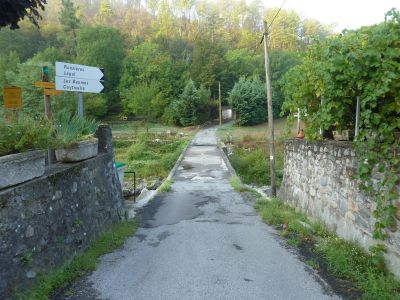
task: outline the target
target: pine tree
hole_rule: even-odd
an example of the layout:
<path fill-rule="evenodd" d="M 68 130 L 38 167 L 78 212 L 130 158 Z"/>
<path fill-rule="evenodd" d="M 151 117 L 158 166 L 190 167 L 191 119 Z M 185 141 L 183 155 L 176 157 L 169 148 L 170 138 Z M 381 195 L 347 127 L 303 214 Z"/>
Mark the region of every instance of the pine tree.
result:
<path fill-rule="evenodd" d="M 77 9 L 72 1 L 73 0 L 62 0 L 62 6 L 61 10 L 59 14 L 59 20 L 62 26 L 62 30 L 58 36 L 59 40 L 65 45 L 63 51 L 67 56 L 72 58 L 76 57 L 77 40 L 76 39 L 77 35 L 77 31 L 80 26 L 80 21 L 77 16 Z"/>

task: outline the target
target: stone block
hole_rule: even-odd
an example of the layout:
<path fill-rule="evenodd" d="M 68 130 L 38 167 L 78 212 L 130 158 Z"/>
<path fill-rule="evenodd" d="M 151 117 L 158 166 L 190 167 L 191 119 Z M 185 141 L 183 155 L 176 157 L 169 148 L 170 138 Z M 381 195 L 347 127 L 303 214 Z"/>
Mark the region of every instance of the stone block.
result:
<path fill-rule="evenodd" d="M 43 175 L 45 171 L 45 151 L 32 151 L 28 152 L 8 155 L 0 157 L 0 174 L 7 174 L 7 176 L 0 176 L 0 190 L 5 188 L 19 184 L 33 179 L 39 177 Z"/>

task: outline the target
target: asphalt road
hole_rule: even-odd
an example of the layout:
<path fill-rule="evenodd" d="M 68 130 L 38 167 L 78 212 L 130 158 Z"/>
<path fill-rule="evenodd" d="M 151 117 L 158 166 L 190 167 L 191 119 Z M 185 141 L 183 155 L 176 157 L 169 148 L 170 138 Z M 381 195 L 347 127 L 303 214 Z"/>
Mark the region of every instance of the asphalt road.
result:
<path fill-rule="evenodd" d="M 135 236 L 126 241 L 124 248 L 102 257 L 100 267 L 86 279 L 90 284 L 91 293 L 100 299 L 292 299 L 338 299 L 320 278 L 292 253 L 280 244 L 273 230 L 262 222 L 250 203 L 232 188 L 229 183 L 230 173 L 222 158 L 220 150 L 216 147 L 215 128 L 200 131 L 186 153 L 174 177 L 174 182 L 170 192 L 159 195 L 140 211 L 141 226 Z"/>

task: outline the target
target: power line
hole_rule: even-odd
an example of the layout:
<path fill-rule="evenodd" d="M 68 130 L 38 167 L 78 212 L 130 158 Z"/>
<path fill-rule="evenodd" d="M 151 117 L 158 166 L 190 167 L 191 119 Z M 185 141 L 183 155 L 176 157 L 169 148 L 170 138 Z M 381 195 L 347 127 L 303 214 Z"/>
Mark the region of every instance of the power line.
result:
<path fill-rule="evenodd" d="M 265 32 L 269 32 L 268 31 L 272 25 L 276 18 L 279 14 L 285 4 L 287 0 L 284 0 L 282 4 L 275 15 L 272 20 L 269 24 L 267 28 L 265 28 L 265 30 L 261 38 L 259 43 L 258 43 L 254 52 L 255 54 L 256 52 L 261 44 L 262 44 L 264 39 L 265 33 Z"/>
<path fill-rule="evenodd" d="M 287 0 L 284 0 L 281 6 L 275 15 L 272 20 L 269 24 L 267 29 L 265 30 L 269 30 L 269 29 L 272 25 L 278 15 L 283 7 L 286 1 Z"/>

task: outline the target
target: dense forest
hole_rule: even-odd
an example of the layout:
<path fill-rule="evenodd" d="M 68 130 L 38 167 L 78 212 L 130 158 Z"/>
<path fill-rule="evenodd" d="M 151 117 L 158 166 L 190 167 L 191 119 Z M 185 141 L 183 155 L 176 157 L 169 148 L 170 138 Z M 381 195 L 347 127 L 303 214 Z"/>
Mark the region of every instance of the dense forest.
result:
<path fill-rule="evenodd" d="M 270 29 L 271 68 L 275 116 L 279 114 L 283 99 L 281 79 L 285 72 L 299 62 L 299 54 L 317 39 L 332 35 L 333 27 L 323 24 L 316 20 L 304 19 L 294 11 L 282 9 L 277 16 L 278 9 L 265 9 L 260 0 L 255 0 L 249 3 L 244 0 L 225 1 L 191 0 L 74 0 L 47 1 L 38 28 L 27 20 L 21 21 L 18 29 L 2 28 L 0 32 L 0 90 L 8 84 L 23 87 L 24 111 L 33 114 L 41 114 L 43 110 L 42 90 L 33 87 L 33 82 L 40 80 L 42 66 L 48 65 L 53 76 L 55 60 L 103 67 L 105 71 L 105 94 L 85 94 L 85 114 L 98 118 L 112 117 L 143 117 L 149 120 L 157 120 L 178 125 L 199 124 L 215 116 L 218 96 L 218 82 L 221 84 L 223 101 L 227 104 L 232 91 L 232 96 L 240 90 L 265 94 L 264 56 L 260 40 L 263 30 L 263 19 L 269 23 L 274 20 Z M 59 97 L 53 97 L 53 106 L 55 111 L 76 109 L 76 94 L 65 93 Z M 265 110 L 263 100 L 252 104 L 255 109 Z M 267 116 L 259 118 L 261 123 Z"/>

